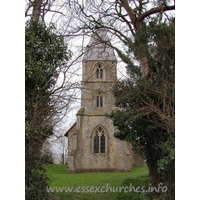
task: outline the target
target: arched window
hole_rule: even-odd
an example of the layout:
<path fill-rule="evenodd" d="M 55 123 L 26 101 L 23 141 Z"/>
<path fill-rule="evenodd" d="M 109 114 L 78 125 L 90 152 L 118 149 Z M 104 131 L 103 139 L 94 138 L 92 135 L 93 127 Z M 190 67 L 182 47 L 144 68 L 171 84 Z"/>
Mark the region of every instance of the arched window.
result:
<path fill-rule="evenodd" d="M 97 127 L 94 133 L 94 135 L 93 139 L 94 143 L 93 142 L 94 146 L 94 151 L 95 155 L 97 153 L 106 153 L 106 133 L 104 129 L 100 126 L 98 127 Z"/>
<path fill-rule="evenodd" d="M 97 132 L 94 138 L 94 153 L 99 153 L 99 137 Z"/>
<path fill-rule="evenodd" d="M 101 139 L 101 144 L 100 142 L 101 146 L 100 144 L 101 148 L 101 151 L 99 152 L 104 153 L 105 153 L 105 138 L 104 134 L 102 134 Z"/>
<path fill-rule="evenodd" d="M 101 93 L 99 91 L 99 94 L 97 94 L 96 99 L 96 107 L 103 107 L 103 97 Z"/>
<path fill-rule="evenodd" d="M 101 64 L 98 64 L 96 70 L 96 78 L 99 79 L 103 79 L 103 69 Z"/>

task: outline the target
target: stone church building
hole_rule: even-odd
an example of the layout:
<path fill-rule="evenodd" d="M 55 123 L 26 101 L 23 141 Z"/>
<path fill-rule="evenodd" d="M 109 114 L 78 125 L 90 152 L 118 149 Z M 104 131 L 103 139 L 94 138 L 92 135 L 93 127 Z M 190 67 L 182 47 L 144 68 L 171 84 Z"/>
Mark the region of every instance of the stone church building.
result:
<path fill-rule="evenodd" d="M 113 49 L 100 42 L 100 37 L 105 41 L 110 41 L 105 30 L 98 30 L 97 34 L 93 34 L 87 47 L 87 49 L 82 61 L 82 74 L 81 107 L 77 114 L 77 121 L 65 134 L 68 138 L 68 169 L 69 173 L 98 172 L 130 172 L 132 166 L 144 166 L 144 160 L 135 154 L 132 150 L 131 146 L 128 142 L 120 140 L 114 137 L 114 132 L 116 132 L 116 127 L 113 127 L 112 120 L 105 116 L 105 114 L 109 114 L 117 108 L 114 105 L 114 97 L 112 93 L 112 87 L 117 79 L 117 60 Z"/>

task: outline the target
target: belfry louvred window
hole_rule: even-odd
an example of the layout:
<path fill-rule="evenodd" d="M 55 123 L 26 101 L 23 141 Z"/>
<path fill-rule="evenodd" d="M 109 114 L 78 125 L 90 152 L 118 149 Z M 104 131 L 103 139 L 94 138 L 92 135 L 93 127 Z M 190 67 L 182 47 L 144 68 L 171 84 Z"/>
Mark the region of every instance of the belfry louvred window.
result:
<path fill-rule="evenodd" d="M 105 132 L 103 128 L 102 127 L 98 127 L 95 132 L 94 141 L 94 153 L 105 153 L 105 138 L 106 140 L 105 136 Z"/>
<path fill-rule="evenodd" d="M 103 79 L 103 69 L 101 64 L 98 64 L 97 68 L 96 69 L 96 78 L 99 79 Z"/>
<path fill-rule="evenodd" d="M 96 97 L 96 107 L 103 107 L 103 97 L 101 93 L 99 91 L 99 93 Z"/>

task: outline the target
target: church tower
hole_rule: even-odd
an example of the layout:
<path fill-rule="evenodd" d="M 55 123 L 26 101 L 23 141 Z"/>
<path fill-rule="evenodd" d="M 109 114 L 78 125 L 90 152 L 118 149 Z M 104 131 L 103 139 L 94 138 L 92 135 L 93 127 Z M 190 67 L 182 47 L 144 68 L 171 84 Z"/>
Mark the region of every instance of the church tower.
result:
<path fill-rule="evenodd" d="M 142 159 L 138 158 L 134 160 L 137 156 L 133 154 L 130 144 L 125 141 L 120 141 L 114 137 L 114 132 L 116 132 L 116 128 L 112 125 L 112 120 L 104 115 L 109 114 L 116 109 L 114 105 L 114 97 L 112 93 L 112 88 L 117 78 L 117 62 L 114 50 L 100 41 L 109 41 L 106 31 L 102 29 L 98 29 L 91 38 L 82 61 L 82 78 L 81 101 L 81 107 L 77 114 L 77 122 L 69 129 L 65 135 L 68 136 L 68 169 L 69 173 L 94 172 L 113 172 L 111 171 L 126 172 L 131 171 L 131 168 L 134 163 L 137 165 L 143 165 L 144 163 Z"/>

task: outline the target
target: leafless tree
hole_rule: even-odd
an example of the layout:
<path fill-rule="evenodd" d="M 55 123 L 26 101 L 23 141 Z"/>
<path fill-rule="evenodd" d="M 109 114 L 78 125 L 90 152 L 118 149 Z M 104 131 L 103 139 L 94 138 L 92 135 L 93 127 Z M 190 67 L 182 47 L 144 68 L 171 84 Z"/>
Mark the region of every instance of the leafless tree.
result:
<path fill-rule="evenodd" d="M 102 39 L 99 35 L 99 42 L 105 43 L 115 49 L 121 58 L 123 55 L 122 50 L 123 46 L 125 51 L 130 47 L 129 44 L 134 40 L 137 30 L 141 29 L 141 25 L 146 19 L 150 19 L 153 17 L 158 18 L 162 20 L 164 15 L 168 18 L 167 12 L 171 11 L 175 9 L 175 2 L 167 1 L 166 0 L 160 1 L 154 1 L 146 0 L 148 1 L 136 0 L 129 1 L 127 0 L 101 0 L 103 1 L 89 0 L 85 1 L 71 0 L 68 6 L 73 12 L 73 21 L 75 21 L 70 28 L 71 32 L 70 34 L 76 36 L 91 36 L 91 34 L 99 34 L 94 27 L 102 28 L 108 31 L 108 33 L 113 39 L 114 43 L 112 44 L 108 41 L 102 41 Z M 138 57 L 135 59 L 139 61 L 141 68 L 141 72 L 143 77 L 147 78 L 149 73 L 148 60 L 144 48 L 141 42 L 141 48 Z M 120 48 L 117 44 L 119 40 L 121 44 Z"/>

